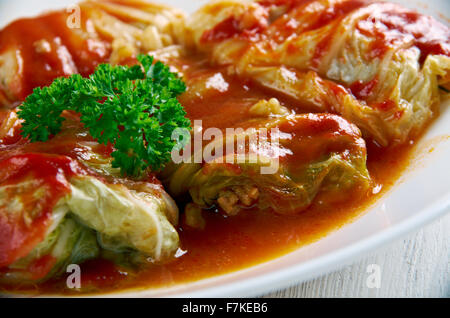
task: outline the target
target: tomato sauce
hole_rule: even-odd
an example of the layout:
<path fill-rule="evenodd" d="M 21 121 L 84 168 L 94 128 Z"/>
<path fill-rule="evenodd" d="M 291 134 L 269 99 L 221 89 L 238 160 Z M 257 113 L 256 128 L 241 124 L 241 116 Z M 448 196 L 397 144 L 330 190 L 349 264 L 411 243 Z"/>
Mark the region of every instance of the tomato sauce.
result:
<path fill-rule="evenodd" d="M 431 17 L 414 12 L 406 10 L 397 5 L 388 3 L 382 3 L 368 7 L 374 10 L 364 18 L 358 21 L 356 28 L 363 34 L 376 40 L 372 42 L 369 58 L 380 58 L 387 52 L 390 47 L 404 44 L 408 44 L 417 47 L 420 51 L 420 62 L 423 63 L 428 55 L 435 54 L 450 55 L 450 33 L 449 28 L 435 20 Z"/>
<path fill-rule="evenodd" d="M 310 0 L 263 0 L 258 3 L 267 9 L 273 6 L 285 6 L 287 13 L 283 15 L 268 27 L 262 23 L 244 32 L 239 27 L 239 20 L 235 17 L 230 17 L 217 25 L 213 29 L 205 31 L 202 37 L 202 41 L 221 41 L 238 35 L 242 40 L 248 38 L 248 33 L 260 35 L 256 38 L 265 38 L 280 44 L 294 33 L 299 34 L 307 32 L 331 25 L 331 29 L 316 46 L 311 62 L 311 67 L 316 70 L 319 66 L 322 58 L 328 53 L 334 38 L 338 23 L 351 13 L 359 9 L 363 14 L 356 22 L 356 30 L 374 40 L 371 42 L 368 59 L 382 58 L 390 48 L 404 45 L 417 47 L 420 51 L 420 63 L 423 63 L 428 55 L 435 54 L 450 55 L 450 32 L 448 28 L 431 17 L 405 9 L 395 4 L 379 2 L 368 0 L 353 0 L 332 2 L 326 9 L 316 6 L 308 6 L 314 1 Z M 287 47 L 291 54 L 302 49 L 291 45 Z M 300 19 L 294 19 L 297 15 Z"/>
<path fill-rule="evenodd" d="M 0 55 L 11 49 L 15 53 L 18 63 L 17 74 L 9 88 L 18 100 L 22 101 L 30 94 L 35 87 L 47 86 L 57 77 L 66 76 L 76 73 L 86 76 L 93 72 L 96 66 L 106 60 L 110 54 L 110 44 L 106 41 L 90 39 L 86 41 L 84 32 L 88 29 L 89 19 L 84 16 L 85 12 L 81 11 L 82 16 L 80 20 L 84 22 L 80 29 L 75 30 L 69 28 L 67 22 L 69 14 L 64 11 L 56 11 L 34 18 L 26 18 L 15 21 L 4 28 L 0 33 Z"/>
<path fill-rule="evenodd" d="M 0 158 L 0 185 L 15 184 L 29 180 L 34 180 L 32 188 L 27 187 L 27 192 L 21 194 L 23 206 L 20 213 L 8 213 L 8 204 L 0 212 L 0 267 L 6 266 L 29 253 L 34 246 L 43 239 L 50 224 L 52 212 L 55 205 L 61 198 L 71 192 L 67 179 L 76 174 L 85 174 L 76 162 L 64 156 L 27 153 L 29 154 L 14 155 L 4 159 L 8 152 L 2 152 Z M 45 193 L 40 195 L 39 199 L 35 199 L 35 190 L 41 187 L 45 187 Z"/>
<path fill-rule="evenodd" d="M 200 41 L 204 43 L 219 42 L 237 36 L 241 38 L 251 40 L 255 40 L 259 38 L 258 35 L 268 26 L 267 19 L 267 12 L 265 12 L 265 17 L 262 17 L 256 21 L 254 21 L 252 25 L 244 27 L 245 29 L 241 27 L 241 21 L 233 16 L 228 18 L 216 25 L 213 29 L 205 31 L 202 35 Z"/>
<path fill-rule="evenodd" d="M 378 78 L 376 76 L 375 78 L 367 82 L 358 81 L 350 85 L 349 88 L 351 92 L 355 97 L 359 99 L 366 100 L 368 99 L 368 97 L 372 96 L 374 88 L 377 86 L 378 82 Z"/>

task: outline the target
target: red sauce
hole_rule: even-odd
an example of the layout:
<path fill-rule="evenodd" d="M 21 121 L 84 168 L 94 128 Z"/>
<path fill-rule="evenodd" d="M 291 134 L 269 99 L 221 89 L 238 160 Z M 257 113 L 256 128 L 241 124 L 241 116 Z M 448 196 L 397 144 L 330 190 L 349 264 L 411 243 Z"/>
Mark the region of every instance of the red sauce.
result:
<path fill-rule="evenodd" d="M 314 0 L 261 0 L 257 1 L 259 5 L 269 8 L 272 7 L 279 7 L 284 6 L 286 9 L 286 11 L 290 11 L 292 9 L 301 5 L 303 5 L 311 2 Z"/>
<path fill-rule="evenodd" d="M 336 24 L 351 13 L 359 9 L 366 10 L 367 14 L 357 22 L 356 27 L 361 33 L 375 39 L 371 46 L 369 59 L 383 56 L 391 46 L 395 46 L 407 43 L 416 47 L 421 51 L 420 62 L 424 61 L 428 55 L 435 54 L 450 55 L 450 33 L 449 28 L 430 17 L 403 8 L 395 4 L 371 1 L 372 0 L 355 0 L 339 1 L 330 5 L 325 9 L 308 6 L 312 1 L 269 1 L 260 2 L 264 5 L 274 4 L 279 5 L 287 3 L 288 13 L 275 21 L 270 29 L 275 28 L 277 36 L 272 38 L 278 39 L 278 42 L 283 41 L 292 34 L 292 24 L 288 21 L 297 16 L 302 17 L 302 23 L 297 23 L 295 28 L 297 33 L 310 31 L 323 27 L 332 23 Z M 317 46 L 313 59 L 313 67 L 317 68 L 322 57 L 327 53 L 334 36 L 334 32 L 330 31 Z M 309 17 L 305 23 L 305 16 Z M 332 30 L 338 29 L 335 26 Z"/>
<path fill-rule="evenodd" d="M 320 62 L 323 57 L 328 53 L 329 49 L 334 37 L 334 31 L 336 31 L 338 23 L 349 14 L 354 11 L 368 5 L 370 2 L 367 0 L 350 0 L 346 1 L 341 1 L 334 4 L 319 12 L 317 20 L 310 27 L 307 31 L 315 29 L 322 27 L 331 23 L 335 24 L 335 27 L 317 44 L 312 61 L 312 67 L 316 69 L 320 66 Z"/>
<path fill-rule="evenodd" d="M 397 107 L 397 105 L 394 101 L 390 100 L 385 100 L 385 101 L 378 103 L 371 104 L 371 107 L 384 111 L 388 111 Z M 401 117 L 401 112 L 400 115 Z"/>
<path fill-rule="evenodd" d="M 27 273 L 28 271 L 31 275 L 31 279 L 36 280 L 42 279 L 43 278 L 48 274 L 55 264 L 57 260 L 56 258 L 51 255 L 45 255 L 35 261 L 27 268 Z"/>
<path fill-rule="evenodd" d="M 284 155 L 287 158 L 281 158 L 281 163 L 285 162 L 289 168 L 289 171 L 294 174 L 295 169 L 303 169 L 303 164 L 321 159 L 325 155 L 330 152 L 343 153 L 347 151 L 360 153 L 359 152 L 365 153 L 364 142 L 360 136 L 359 130 L 352 124 L 343 119 L 339 116 L 330 114 L 310 114 L 306 117 L 300 117 L 293 120 L 287 121 L 279 125 L 280 132 L 292 134 L 292 138 L 289 147 L 293 154 Z"/>
<path fill-rule="evenodd" d="M 375 88 L 378 83 L 378 78 L 376 77 L 368 82 L 358 81 L 350 85 L 349 88 L 352 94 L 358 99 L 366 100 L 370 97 L 372 96 L 374 88 Z"/>
<path fill-rule="evenodd" d="M 371 44 L 370 52 L 366 59 L 381 58 L 392 47 L 407 44 L 417 47 L 421 51 L 420 60 L 422 64 L 429 54 L 440 54 L 450 56 L 450 32 L 448 28 L 431 17 L 407 10 L 397 5 L 388 3 L 379 3 L 369 0 L 349 0 L 336 2 L 324 9 L 319 6 L 311 6 L 312 0 L 290 1 L 267 0 L 258 3 L 265 7 L 285 5 L 287 13 L 280 17 L 268 28 L 255 27 L 248 30 L 252 35 L 259 34 L 258 38 L 267 38 L 280 44 L 295 32 L 298 34 L 307 32 L 321 28 L 325 26 L 334 25 L 331 29 L 316 46 L 311 62 L 312 69 L 318 70 L 322 59 L 328 52 L 335 36 L 335 32 L 340 21 L 356 10 L 366 10 L 360 12 L 367 12 L 356 24 L 356 28 L 363 34 L 375 40 Z M 220 41 L 238 35 L 243 39 L 247 38 L 239 26 L 239 20 L 234 17 L 229 17 L 214 28 L 205 32 L 202 37 L 202 41 Z M 303 49 L 291 44 L 288 48 L 291 55 Z M 302 20 L 295 19 L 298 15 Z"/>
<path fill-rule="evenodd" d="M 333 22 L 337 22 L 348 15 L 350 13 L 362 7 L 366 6 L 370 3 L 369 0 L 349 0 L 345 1 L 341 1 L 333 3 L 324 10 L 321 10 L 318 15 L 313 17 L 314 21 L 305 31 L 317 29 Z"/>
<path fill-rule="evenodd" d="M 58 11 L 34 18 L 27 18 L 18 20 L 5 27 L 0 33 L 0 54 L 12 49 L 19 62 L 17 73 L 18 78 L 15 78 L 9 87 L 2 89 L 9 89 L 17 99 L 22 101 L 31 93 L 33 88 L 47 86 L 57 77 L 70 75 L 76 73 L 86 76 L 92 72 L 98 64 L 106 60 L 110 53 L 110 45 L 106 42 L 87 40 L 81 31 L 86 29 L 86 25 L 90 21 L 84 16 L 80 19 L 85 23 L 79 31 L 68 28 L 66 21 L 70 15 L 64 11 Z"/>
<path fill-rule="evenodd" d="M 8 213 L 9 207 L 6 203 L 0 209 L 0 267 L 6 266 L 29 253 L 35 245 L 42 240 L 50 223 L 51 214 L 56 203 L 64 196 L 70 192 L 70 188 L 67 179 L 76 174 L 83 174 L 83 171 L 76 162 L 64 156 L 37 154 L 29 154 L 9 156 L 7 152 L 1 152 L 0 157 L 0 184 L 4 185 L 20 183 L 30 179 L 34 181 L 33 186 L 26 187 L 21 191 L 27 191 L 20 196 L 23 206 L 20 213 Z M 46 192 L 37 199 L 34 197 L 36 189 L 44 187 Z"/>
<path fill-rule="evenodd" d="M 201 42 L 206 42 L 221 41 L 233 37 L 233 36 L 241 33 L 241 29 L 239 27 L 239 21 L 233 17 L 229 17 L 215 26 L 213 29 L 205 31 L 201 38 Z"/>
<path fill-rule="evenodd" d="M 267 22 L 264 20 L 259 20 L 254 22 L 254 24 L 244 29 L 241 26 L 241 21 L 232 16 L 215 25 L 213 29 L 205 31 L 202 35 L 200 41 L 204 43 L 213 42 L 218 42 L 237 36 L 239 36 L 244 39 L 253 40 L 257 39 L 256 35 L 260 33 L 264 29 L 267 27 Z"/>
<path fill-rule="evenodd" d="M 449 28 L 430 17 L 412 11 L 408 11 L 397 5 L 388 3 L 381 3 L 368 7 L 371 9 L 369 14 L 358 22 L 356 26 L 359 31 L 363 34 L 376 39 L 372 44 L 371 51 L 369 58 L 381 57 L 391 47 L 409 43 L 410 45 L 415 46 L 421 51 L 420 62 L 423 63 L 428 55 L 433 54 L 440 54 L 450 56 L 450 32 Z"/>

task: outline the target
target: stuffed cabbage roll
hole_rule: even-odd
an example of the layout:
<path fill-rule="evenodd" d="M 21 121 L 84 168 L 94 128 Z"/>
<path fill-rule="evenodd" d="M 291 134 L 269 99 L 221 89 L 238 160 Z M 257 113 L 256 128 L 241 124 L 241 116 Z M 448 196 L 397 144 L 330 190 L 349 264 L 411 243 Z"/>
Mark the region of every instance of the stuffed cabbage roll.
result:
<path fill-rule="evenodd" d="M 450 31 L 448 27 L 429 17 L 391 3 L 363 0 L 315 0 L 305 1 L 287 0 L 233 1 L 211 2 L 191 16 L 187 24 L 190 37 L 189 43 L 197 49 L 208 53 L 215 64 L 230 65 L 236 73 L 243 77 L 248 77 L 264 86 L 297 99 L 312 111 L 338 113 L 356 125 L 382 146 L 401 143 L 419 134 L 437 111 L 437 107 L 444 91 L 438 87 L 448 88 L 450 81 Z"/>
<path fill-rule="evenodd" d="M 0 106 L 15 106 L 32 92 L 33 88 L 49 85 L 55 78 L 78 73 L 84 76 L 90 75 L 99 63 L 124 64 L 133 61 L 139 53 L 164 48 L 178 43 L 180 34 L 184 29 L 184 14 L 177 9 L 140 0 L 129 1 L 125 0 L 82 1 L 78 7 L 71 7 L 66 10 L 52 12 L 33 18 L 20 19 L 6 26 L 0 33 Z"/>
<path fill-rule="evenodd" d="M 169 193 L 176 197 L 189 193 L 193 204 L 188 205 L 187 212 L 192 212 L 196 207 L 201 208 L 221 207 L 226 214 L 233 215 L 246 208 L 256 206 L 260 209 L 271 209 L 278 214 L 289 214 L 296 213 L 308 207 L 319 193 L 324 193 L 329 203 L 345 200 L 350 196 L 355 199 L 365 195 L 372 184 L 366 166 L 366 146 L 357 127 L 337 115 L 325 114 L 285 114 L 283 109 L 279 109 L 272 114 L 279 114 L 268 118 L 257 118 L 249 120 L 233 132 L 225 133 L 223 137 L 219 137 L 202 147 L 203 155 L 211 153 L 211 157 L 205 156 L 203 163 L 194 163 L 195 152 L 189 162 L 179 164 L 168 169 L 163 176 Z M 251 111 L 259 115 L 261 105 L 257 103 Z"/>
<path fill-rule="evenodd" d="M 44 280 L 64 272 L 68 264 L 79 264 L 86 260 L 101 257 L 107 258 L 125 267 L 143 263 L 162 262 L 172 258 L 179 245 L 179 237 L 174 227 L 178 221 L 178 210 L 174 201 L 170 198 L 156 178 L 150 173 L 137 180 L 122 178 L 118 170 L 111 167 L 111 147 L 98 144 L 79 123 L 75 114 L 67 114 L 63 132 L 46 142 L 31 143 L 19 136 L 20 122 L 13 110 L 5 115 L 0 131 L 0 280 L 8 282 L 20 282 L 24 283 Z"/>

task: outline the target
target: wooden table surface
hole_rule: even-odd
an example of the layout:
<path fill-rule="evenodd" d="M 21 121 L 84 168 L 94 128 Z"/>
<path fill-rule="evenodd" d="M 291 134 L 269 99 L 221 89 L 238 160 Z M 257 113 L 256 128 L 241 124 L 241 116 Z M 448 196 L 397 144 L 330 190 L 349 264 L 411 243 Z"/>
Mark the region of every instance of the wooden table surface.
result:
<path fill-rule="evenodd" d="M 340 270 L 290 288 L 265 295 L 264 297 L 397 297 L 450 297 L 450 213 L 440 219 L 418 231 L 375 252 L 356 263 L 345 267 Z M 373 271 L 368 273 L 368 267 L 371 263 L 378 265 L 380 275 L 379 288 L 373 287 L 369 289 L 367 282 Z"/>

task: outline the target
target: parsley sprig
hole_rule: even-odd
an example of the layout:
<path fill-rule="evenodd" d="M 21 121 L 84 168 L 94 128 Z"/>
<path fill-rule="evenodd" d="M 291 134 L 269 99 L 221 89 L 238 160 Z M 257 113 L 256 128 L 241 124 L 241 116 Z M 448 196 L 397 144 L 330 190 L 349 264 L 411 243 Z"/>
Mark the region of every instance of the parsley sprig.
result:
<path fill-rule="evenodd" d="M 190 121 L 185 117 L 186 113 L 176 97 L 187 89 L 177 74 L 170 72 L 169 67 L 160 62 L 153 63 L 153 57 L 139 54 L 138 59 L 141 65 L 130 66 L 114 66 L 102 63 L 88 79 L 77 74 L 67 77 L 56 78 L 49 87 L 35 88 L 19 108 L 18 116 L 25 121 L 22 124 L 22 135 L 33 142 L 46 140 L 60 132 L 64 118 L 61 113 L 65 110 L 71 110 L 80 114 L 81 121 L 98 142 L 104 144 L 110 143 L 114 145 L 115 150 L 112 154 L 113 159 L 112 166 L 121 169 L 122 173 L 129 176 L 140 176 L 145 169 L 159 170 L 170 158 L 172 148 L 184 146 L 188 140 L 172 140 L 172 132 L 178 128 L 190 129 Z"/>

